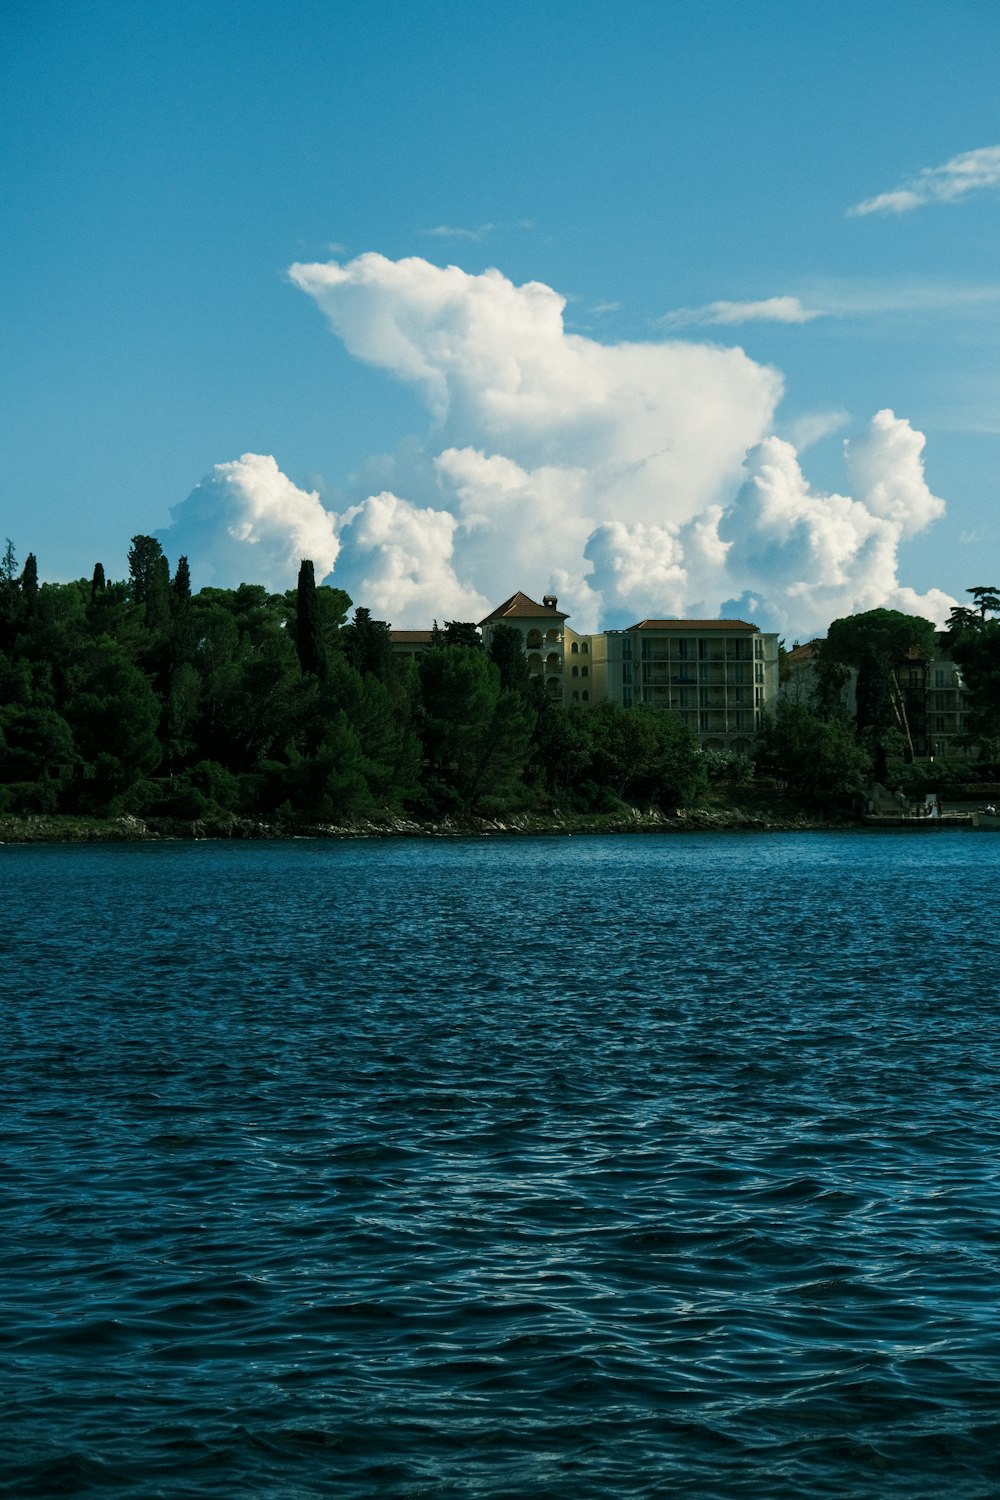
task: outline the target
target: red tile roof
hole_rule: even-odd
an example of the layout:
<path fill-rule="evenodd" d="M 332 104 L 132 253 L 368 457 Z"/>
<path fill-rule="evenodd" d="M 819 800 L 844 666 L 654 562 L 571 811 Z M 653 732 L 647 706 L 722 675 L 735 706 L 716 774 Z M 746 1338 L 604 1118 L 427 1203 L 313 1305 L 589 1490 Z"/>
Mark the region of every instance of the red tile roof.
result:
<path fill-rule="evenodd" d="M 431 644 L 433 639 L 434 631 L 427 629 L 395 629 L 389 631 L 391 644 Z"/>
<path fill-rule="evenodd" d="M 481 621 L 480 626 L 492 622 L 515 618 L 540 618 L 564 620 L 569 617 L 567 613 L 562 612 L 547 604 L 540 604 L 532 600 L 522 592 L 518 591 Z"/>

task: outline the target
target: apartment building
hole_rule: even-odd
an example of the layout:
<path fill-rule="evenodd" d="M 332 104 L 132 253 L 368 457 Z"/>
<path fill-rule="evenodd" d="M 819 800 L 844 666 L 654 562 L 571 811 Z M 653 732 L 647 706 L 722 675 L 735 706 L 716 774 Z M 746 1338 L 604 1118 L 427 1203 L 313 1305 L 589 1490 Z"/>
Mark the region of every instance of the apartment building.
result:
<path fill-rule="evenodd" d="M 705 747 L 749 751 L 765 710 L 773 707 L 778 695 L 778 635 L 761 632 L 755 624 L 737 620 L 692 620 L 646 619 L 624 630 L 607 631 L 601 639 L 606 659 L 602 675 L 606 682 L 604 696 L 626 708 L 643 705 L 667 709 L 680 715 Z"/>
<path fill-rule="evenodd" d="M 647 619 L 625 629 L 586 635 L 571 629 L 555 595 L 544 595 L 540 604 L 519 590 L 478 623 L 485 650 L 489 650 L 493 632 L 501 624 L 519 631 L 530 674 L 541 681 L 549 698 L 555 703 L 589 705 L 610 701 L 629 709 L 643 704 L 679 713 L 705 747 L 750 751 L 764 712 L 773 707 L 778 695 L 778 638 L 745 621 Z M 391 631 L 394 653 L 413 656 L 432 645 L 431 631 Z"/>

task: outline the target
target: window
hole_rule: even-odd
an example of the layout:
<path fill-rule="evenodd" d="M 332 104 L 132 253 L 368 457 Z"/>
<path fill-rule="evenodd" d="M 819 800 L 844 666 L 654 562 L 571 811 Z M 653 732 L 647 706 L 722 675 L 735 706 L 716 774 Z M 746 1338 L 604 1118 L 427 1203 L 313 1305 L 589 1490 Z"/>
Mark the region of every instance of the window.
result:
<path fill-rule="evenodd" d="M 585 664 L 581 669 L 581 677 L 589 677 L 589 667 Z"/>
<path fill-rule="evenodd" d="M 579 650 L 578 642 L 574 641 L 571 646 L 571 654 L 578 654 Z"/>
<path fill-rule="evenodd" d="M 579 701 L 579 693 L 576 691 L 572 691 L 572 701 Z"/>
<path fill-rule="evenodd" d="M 589 701 L 589 693 L 587 690 L 583 690 L 581 695 L 582 701 L 587 702 Z"/>
<path fill-rule="evenodd" d="M 571 675 L 575 678 L 579 676 L 579 668 L 575 663 L 571 669 Z"/>
<path fill-rule="evenodd" d="M 948 674 L 947 669 L 941 668 L 936 668 L 934 674 L 934 684 L 936 688 L 940 689 L 948 686 Z"/>
<path fill-rule="evenodd" d="M 589 644 L 586 642 L 582 642 L 580 645 L 580 651 L 585 654 L 589 652 Z"/>

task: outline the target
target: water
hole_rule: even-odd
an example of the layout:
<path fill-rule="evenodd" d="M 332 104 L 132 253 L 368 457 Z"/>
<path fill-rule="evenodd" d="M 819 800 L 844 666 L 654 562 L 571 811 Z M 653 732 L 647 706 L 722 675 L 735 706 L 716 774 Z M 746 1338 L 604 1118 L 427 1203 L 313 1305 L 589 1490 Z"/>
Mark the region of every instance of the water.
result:
<path fill-rule="evenodd" d="M 0 1076 L 0 1494 L 14 1496 L 310 1497 L 905 1496 L 991 1497 L 1000 1492 L 1000 1252 L 997 883 L 1000 839 L 965 832 L 377 843 L 2 848 L 4 1061 Z"/>

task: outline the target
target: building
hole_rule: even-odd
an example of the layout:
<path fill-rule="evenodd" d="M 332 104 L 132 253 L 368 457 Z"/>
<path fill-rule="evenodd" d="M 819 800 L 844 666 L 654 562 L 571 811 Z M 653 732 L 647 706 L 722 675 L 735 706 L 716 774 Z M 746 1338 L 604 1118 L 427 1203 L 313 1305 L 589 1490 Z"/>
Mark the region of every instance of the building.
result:
<path fill-rule="evenodd" d="M 969 758 L 979 753 L 976 745 L 968 739 L 967 724 L 969 705 L 960 669 L 949 656 L 947 631 L 936 632 L 935 655 L 928 660 L 911 654 L 893 667 L 894 692 L 899 731 L 906 739 L 911 753 L 918 758 Z M 787 652 L 781 695 L 812 708 L 818 684 L 817 669 L 821 640 L 815 640 Z M 857 670 L 852 668 L 845 678 L 840 700 L 847 713 L 853 717 L 857 706 Z"/>
<path fill-rule="evenodd" d="M 765 711 L 773 707 L 778 695 L 778 635 L 761 632 L 755 624 L 737 620 L 696 620 L 646 619 L 624 630 L 605 632 L 602 640 L 604 696 L 626 708 L 645 705 L 674 711 L 687 723 L 704 747 L 749 751 Z"/>
<path fill-rule="evenodd" d="M 488 652 L 494 629 L 500 624 L 510 626 L 521 634 L 530 674 L 543 682 L 547 694 L 553 702 L 564 702 L 564 624 L 569 615 L 558 610 L 556 595 L 544 595 L 540 605 L 519 590 L 479 623 L 484 647 Z"/>

